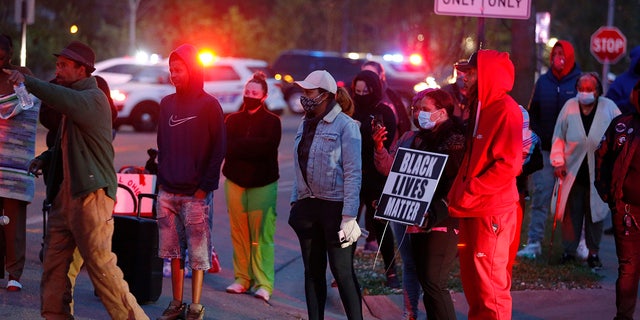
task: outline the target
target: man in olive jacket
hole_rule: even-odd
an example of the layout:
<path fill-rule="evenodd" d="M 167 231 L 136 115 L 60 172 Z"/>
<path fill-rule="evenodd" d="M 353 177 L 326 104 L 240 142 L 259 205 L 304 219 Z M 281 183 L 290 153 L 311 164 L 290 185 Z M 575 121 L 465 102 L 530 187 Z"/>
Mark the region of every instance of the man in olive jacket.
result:
<path fill-rule="evenodd" d="M 71 287 L 67 274 L 76 245 L 85 261 L 85 265 L 96 291 L 112 319 L 149 319 L 131 294 L 122 272 L 116 264 L 116 256 L 110 251 L 114 225 L 112 215 L 117 187 L 115 170 L 113 165 L 114 155 L 110 107 L 106 96 L 98 87 L 95 78 L 90 75 L 94 70 L 95 54 L 91 48 L 74 40 L 57 55 L 56 70 L 56 85 L 12 70 L 4 70 L 13 84 L 24 83 L 28 91 L 64 115 L 55 146 L 33 160 L 29 169 L 36 174 L 47 165 L 50 171 L 49 177 L 59 177 L 54 181 L 48 181 L 47 199 L 53 199 L 51 210 L 49 214 L 44 247 L 43 272 L 41 282 L 41 315 L 47 319 L 73 319 L 70 311 Z"/>

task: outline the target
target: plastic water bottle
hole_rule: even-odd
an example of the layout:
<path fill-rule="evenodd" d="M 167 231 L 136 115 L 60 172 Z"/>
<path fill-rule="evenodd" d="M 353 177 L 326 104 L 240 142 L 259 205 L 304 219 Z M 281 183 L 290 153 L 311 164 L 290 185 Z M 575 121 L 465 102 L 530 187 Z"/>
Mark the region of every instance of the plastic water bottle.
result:
<path fill-rule="evenodd" d="M 14 85 L 14 90 L 18 98 L 20 104 L 24 109 L 28 109 L 32 107 L 33 107 L 33 101 L 31 97 L 25 87 L 24 83 L 19 83 L 18 85 Z"/>

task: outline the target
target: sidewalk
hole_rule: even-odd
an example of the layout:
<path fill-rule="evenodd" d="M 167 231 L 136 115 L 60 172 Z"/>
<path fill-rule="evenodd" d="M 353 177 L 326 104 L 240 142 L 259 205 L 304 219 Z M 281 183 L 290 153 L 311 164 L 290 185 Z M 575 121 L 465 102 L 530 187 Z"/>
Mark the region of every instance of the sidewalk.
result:
<path fill-rule="evenodd" d="M 202 302 L 206 307 L 206 319 L 306 319 L 302 264 L 298 257 L 294 257 L 286 263 L 279 263 L 276 275 L 276 288 L 270 302 L 266 303 L 248 294 L 233 295 L 226 293 L 224 289 L 232 280 L 229 250 L 225 249 L 219 252 L 224 267 L 220 274 L 206 274 Z M 612 319 L 615 314 L 615 285 L 617 264 L 614 251 L 613 236 L 603 236 L 601 256 L 604 264 L 602 284 L 602 289 L 521 291 L 512 292 L 513 298 L 513 319 L 533 320 L 542 319 Z M 38 319 L 40 302 L 39 293 L 39 283 L 41 266 L 37 256 L 37 250 L 29 250 L 27 258 L 27 265 L 22 281 L 24 288 L 19 294 L 0 290 L 0 319 Z M 93 289 L 86 273 L 82 271 L 78 280 L 75 294 L 77 319 L 110 319 L 100 302 L 93 294 Z M 364 296 L 363 310 L 366 320 L 380 319 L 385 320 L 399 319 L 402 314 L 402 295 L 389 296 Z M 164 278 L 162 296 L 156 303 L 142 306 L 152 320 L 160 315 L 170 300 L 171 288 L 169 278 Z M 337 289 L 329 287 L 325 319 L 344 319 Z M 453 293 L 458 319 L 467 319 L 466 314 L 468 309 L 463 293 Z M 280 257 L 288 256 L 287 251 L 298 251 L 297 244 L 287 240 L 277 248 Z M 29 241 L 39 241 L 40 233 L 33 228 L 29 228 Z M 187 279 L 185 290 L 185 298 L 190 297 L 190 283 Z M 424 307 L 420 301 L 421 314 L 419 319 L 425 319 Z M 227 245 L 219 242 L 218 246 L 223 247 Z M 636 317 L 640 318 L 640 312 L 636 312 Z"/>
<path fill-rule="evenodd" d="M 233 295 L 225 292 L 225 288 L 233 281 L 232 264 L 232 251 L 228 232 L 229 228 L 224 199 L 218 190 L 215 196 L 214 241 L 223 269 L 219 274 L 206 274 L 201 302 L 206 308 L 206 319 L 234 320 L 257 319 L 307 319 L 303 269 L 297 238 L 287 223 L 288 215 L 286 197 L 281 196 L 278 205 L 277 232 L 275 236 L 276 250 L 276 285 L 270 302 L 266 303 L 248 294 Z M 513 319 L 533 320 L 542 319 L 612 319 L 615 314 L 615 282 L 617 275 L 617 263 L 613 237 L 604 235 L 602 240 L 600 256 L 605 267 L 600 272 L 603 276 L 601 289 L 521 291 L 512 292 L 513 300 Z M 37 204 L 42 201 L 37 199 L 28 208 L 27 231 L 28 246 L 25 271 L 21 281 L 25 289 L 17 293 L 0 290 L 0 319 L 39 319 L 41 264 L 38 257 L 42 234 L 42 215 Z M 77 319 L 110 319 L 99 300 L 94 296 L 92 285 L 84 270 L 78 278 L 75 295 Z M 385 296 L 364 296 L 363 306 L 365 319 L 398 320 L 402 314 L 402 295 Z M 170 279 L 164 278 L 162 295 L 156 303 L 142 306 L 152 320 L 160 315 L 171 299 L 171 288 Z M 325 319 L 345 319 L 337 288 L 328 287 Z M 463 293 L 454 293 L 453 297 L 458 319 L 466 319 L 468 308 Z M 189 279 L 185 283 L 185 300 L 189 301 L 191 296 Z M 282 182 L 279 192 L 289 193 L 290 185 Z M 37 184 L 36 198 L 42 199 L 45 191 Z M 420 301 L 420 320 L 425 319 L 424 307 Z M 0 286 L 5 287 L 5 279 L 0 281 Z M 640 311 L 636 311 L 636 317 L 640 319 Z"/>
<path fill-rule="evenodd" d="M 613 319 L 616 313 L 615 300 L 615 284 L 617 277 L 617 260 L 613 236 L 604 235 L 602 239 L 600 255 L 604 268 L 598 272 L 603 276 L 600 282 L 603 288 L 597 289 L 559 290 L 512 291 L 513 303 L 513 319 L 528 320 L 567 320 L 571 319 L 594 320 Z M 373 319 L 398 319 L 402 312 L 402 295 L 383 297 L 365 297 L 366 305 L 371 308 L 371 313 L 378 317 Z M 458 319 L 463 320 L 467 319 L 468 306 L 463 293 L 456 293 L 452 295 Z M 425 319 L 424 307 L 421 300 L 420 305 L 421 313 L 419 320 Z M 640 318 L 640 308 L 637 308 L 633 318 Z M 640 306 L 640 299 L 637 305 Z"/>

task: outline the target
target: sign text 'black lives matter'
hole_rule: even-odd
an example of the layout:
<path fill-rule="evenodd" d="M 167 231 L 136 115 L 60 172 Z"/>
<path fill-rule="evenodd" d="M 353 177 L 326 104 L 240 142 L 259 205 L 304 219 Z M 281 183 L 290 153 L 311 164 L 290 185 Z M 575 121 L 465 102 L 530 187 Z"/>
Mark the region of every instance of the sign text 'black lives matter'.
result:
<path fill-rule="evenodd" d="M 425 216 L 448 157 L 447 155 L 404 148 L 399 148 L 397 152 L 383 191 L 379 201 L 375 217 L 411 225 L 423 225 L 425 221 Z"/>

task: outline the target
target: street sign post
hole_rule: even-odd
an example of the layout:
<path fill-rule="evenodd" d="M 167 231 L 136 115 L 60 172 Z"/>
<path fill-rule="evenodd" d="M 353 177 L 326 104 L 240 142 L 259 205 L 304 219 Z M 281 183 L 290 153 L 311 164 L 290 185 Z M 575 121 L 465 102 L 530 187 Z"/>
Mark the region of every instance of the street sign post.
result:
<path fill-rule="evenodd" d="M 434 13 L 441 15 L 466 16 L 512 19 L 529 19 L 531 8 L 531 0 L 436 0 L 434 4 Z"/>
<path fill-rule="evenodd" d="M 21 24 L 24 22 L 29 25 L 34 23 L 35 19 L 35 0 L 15 0 L 15 11 L 14 18 L 16 23 Z"/>
<path fill-rule="evenodd" d="M 592 34 L 590 42 L 590 50 L 594 57 L 602 64 L 609 63 L 616 63 L 626 54 L 627 40 L 623 33 L 618 28 L 610 26 L 602 26 Z"/>
<path fill-rule="evenodd" d="M 15 0 L 15 17 L 16 23 L 21 24 L 21 39 L 20 62 L 20 66 L 25 67 L 26 65 L 26 44 L 27 24 L 34 24 L 35 8 L 35 0 Z"/>

